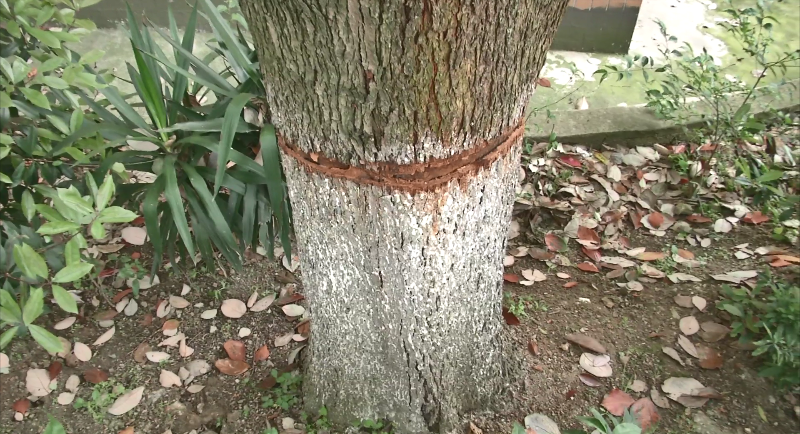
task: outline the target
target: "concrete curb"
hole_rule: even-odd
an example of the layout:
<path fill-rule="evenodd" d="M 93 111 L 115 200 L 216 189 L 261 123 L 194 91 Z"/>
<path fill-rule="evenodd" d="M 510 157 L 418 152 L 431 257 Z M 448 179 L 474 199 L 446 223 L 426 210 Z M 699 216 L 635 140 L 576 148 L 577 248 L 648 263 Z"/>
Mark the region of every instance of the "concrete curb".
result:
<path fill-rule="evenodd" d="M 654 111 L 645 107 L 610 107 L 597 109 L 560 111 L 553 112 L 555 119 L 548 119 L 544 113 L 539 114 L 528 120 L 525 139 L 536 142 L 549 141 L 550 131 L 554 131 L 560 143 L 579 144 L 596 147 L 604 144 L 633 146 L 657 143 L 668 143 L 686 138 L 682 126 L 657 118 Z M 758 116 L 767 114 L 772 108 L 782 111 L 795 111 L 800 109 L 800 80 L 792 80 L 781 85 L 775 90 L 774 95 L 760 96 L 753 99 L 753 110 Z M 694 116 L 688 125 L 691 129 L 703 126 L 702 116 Z M 736 95 L 731 97 L 743 99 L 744 95 Z"/>

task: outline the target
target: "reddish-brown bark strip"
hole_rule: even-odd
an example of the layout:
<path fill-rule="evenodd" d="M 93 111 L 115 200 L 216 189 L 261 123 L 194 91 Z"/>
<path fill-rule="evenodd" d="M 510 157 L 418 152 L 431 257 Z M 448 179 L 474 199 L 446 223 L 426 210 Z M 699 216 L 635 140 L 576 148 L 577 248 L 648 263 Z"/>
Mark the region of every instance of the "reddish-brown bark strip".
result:
<path fill-rule="evenodd" d="M 448 158 L 432 159 L 424 163 L 400 164 L 383 162 L 369 163 L 364 167 L 348 165 L 316 153 L 309 154 L 288 143 L 282 135 L 278 134 L 278 143 L 285 154 L 296 160 L 309 172 L 316 172 L 328 177 L 348 180 L 358 183 L 413 193 L 435 190 L 453 180 L 475 175 L 479 170 L 488 167 L 498 159 L 506 155 L 517 142 L 524 132 L 524 124 L 521 120 L 517 125 L 494 138 Z"/>

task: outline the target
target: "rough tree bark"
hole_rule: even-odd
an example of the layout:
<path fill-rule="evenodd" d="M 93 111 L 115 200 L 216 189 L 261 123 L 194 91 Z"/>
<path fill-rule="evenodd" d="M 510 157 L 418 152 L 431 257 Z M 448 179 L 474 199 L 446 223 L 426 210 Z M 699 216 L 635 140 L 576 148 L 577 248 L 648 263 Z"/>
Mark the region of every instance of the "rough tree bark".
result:
<path fill-rule="evenodd" d="M 282 159 L 292 204 L 305 293 L 313 322 L 304 381 L 304 401 L 313 412 L 325 404 L 334 422 L 348 423 L 360 419 L 389 419 L 400 432 L 453 432 L 462 413 L 487 407 L 503 385 L 503 366 L 501 342 L 502 260 L 517 180 L 524 110 L 568 0 L 241 0 L 258 51 L 273 122 L 278 127 Z"/>

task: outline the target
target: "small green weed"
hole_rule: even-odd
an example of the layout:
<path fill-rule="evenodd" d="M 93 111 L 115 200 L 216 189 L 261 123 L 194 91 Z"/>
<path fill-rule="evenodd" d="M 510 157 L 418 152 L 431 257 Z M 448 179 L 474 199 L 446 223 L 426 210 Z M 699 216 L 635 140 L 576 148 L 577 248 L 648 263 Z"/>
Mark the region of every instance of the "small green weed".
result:
<path fill-rule="evenodd" d="M 325 406 L 319 409 L 317 418 L 312 422 L 310 417 L 306 412 L 301 412 L 301 420 L 306 427 L 306 434 L 316 434 L 317 432 L 324 431 L 329 432 L 332 426 L 327 418 L 327 410 Z"/>
<path fill-rule="evenodd" d="M 108 409 L 118 397 L 126 392 L 125 386 L 113 380 L 110 380 L 97 384 L 93 387 L 91 395 L 89 399 L 77 398 L 73 404 L 74 409 L 85 409 L 92 416 L 95 421 L 99 421 L 103 420 Z"/>
<path fill-rule="evenodd" d="M 270 374 L 276 379 L 277 384 L 266 396 L 262 396 L 262 408 L 280 408 L 284 410 L 288 410 L 299 402 L 299 393 L 302 380 L 301 376 L 291 372 L 285 373 L 279 375 L 277 370 L 273 369 Z"/>
<path fill-rule="evenodd" d="M 353 424 L 354 427 L 358 428 L 360 432 L 364 432 L 374 434 L 391 434 L 391 424 L 387 422 L 381 421 L 377 421 L 369 419 L 364 419 Z"/>
<path fill-rule="evenodd" d="M 719 302 L 719 307 L 734 316 L 731 335 L 738 336 L 742 343 L 754 342 L 756 348 L 752 355 L 763 357 L 765 366 L 760 375 L 773 379 L 778 387 L 793 388 L 800 386 L 800 284 L 782 281 L 766 273 L 761 277 L 753 290 L 725 285 L 722 292 L 723 300 Z"/>

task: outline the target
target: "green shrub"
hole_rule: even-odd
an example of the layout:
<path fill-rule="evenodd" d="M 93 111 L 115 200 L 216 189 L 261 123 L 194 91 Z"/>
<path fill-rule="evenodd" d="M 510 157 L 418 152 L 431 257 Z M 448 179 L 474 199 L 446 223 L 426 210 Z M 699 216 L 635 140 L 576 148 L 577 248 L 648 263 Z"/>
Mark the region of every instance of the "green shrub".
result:
<path fill-rule="evenodd" d="M 169 31 L 138 23 L 128 8 L 128 28 L 135 64 L 128 64 L 127 69 L 136 91 L 134 95 L 124 96 L 111 85 L 100 90 L 106 100 L 98 102 L 82 94 L 83 101 L 93 109 L 99 119 L 89 127 L 116 137 L 129 146 L 114 150 L 103 162 L 101 171 L 116 161 L 134 169 L 157 174 L 156 181 L 150 184 L 132 184 L 124 186 L 126 198 L 136 205 L 141 203 L 148 233 L 155 252 L 154 268 L 160 263 L 165 252 L 175 264 L 176 249 L 194 259 L 195 246 L 206 261 L 213 264 L 215 248 L 233 265 L 241 265 L 241 252 L 247 245 L 255 249 L 260 242 L 271 256 L 275 234 L 279 233 L 284 249 L 289 253 L 290 211 L 280 164 L 274 127 L 268 123 L 268 111 L 262 97 L 265 92 L 258 70 L 256 56 L 241 30 L 236 32 L 209 0 L 199 0 L 193 9 L 182 38 L 179 34 L 172 11 L 168 10 L 170 25 Z M 193 54 L 199 3 L 203 9 L 202 15 L 214 30 L 215 37 L 208 45 L 213 51 L 202 59 Z M 173 58 L 168 57 L 155 42 L 153 32 L 173 47 Z M 226 65 L 222 72 L 208 66 L 218 58 Z M 251 149 L 260 144 L 260 154 Z M 145 118 L 140 114 L 139 107 L 144 108 Z M 106 103 L 114 110 L 103 109 Z"/>
<path fill-rule="evenodd" d="M 776 279 L 767 274 L 761 277 L 754 289 L 750 290 L 742 287 L 725 286 L 722 292 L 723 300 L 719 302 L 719 307 L 734 316 L 732 323 L 732 336 L 739 336 L 740 342 L 744 344 L 753 343 L 756 347 L 753 355 L 762 357 L 764 361 L 764 368 L 759 374 L 773 379 L 779 387 L 795 388 L 800 386 L 800 285 Z"/>

